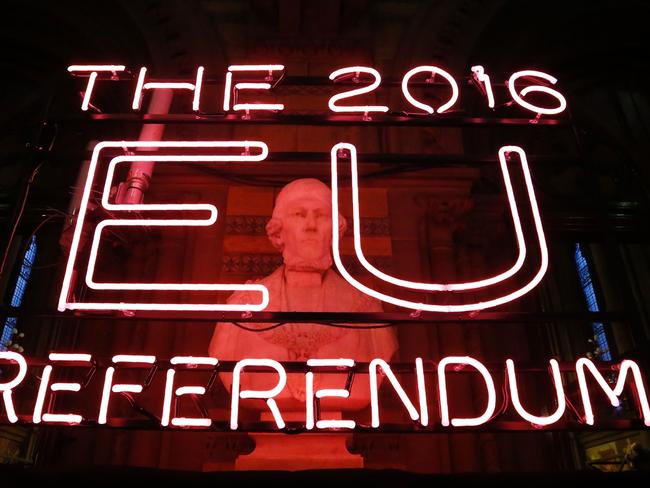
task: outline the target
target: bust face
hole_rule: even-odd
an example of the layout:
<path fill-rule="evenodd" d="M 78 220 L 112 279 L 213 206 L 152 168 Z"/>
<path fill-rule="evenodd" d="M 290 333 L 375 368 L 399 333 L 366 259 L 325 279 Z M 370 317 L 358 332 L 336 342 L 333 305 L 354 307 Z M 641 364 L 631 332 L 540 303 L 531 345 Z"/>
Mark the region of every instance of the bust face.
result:
<path fill-rule="evenodd" d="M 331 208 L 322 201 L 305 195 L 304 197 L 296 198 L 287 205 L 282 221 L 281 235 L 284 245 L 283 256 L 285 264 L 288 269 L 309 271 L 314 270 L 325 270 L 332 265 L 331 254 L 332 223 L 331 214 Z"/>

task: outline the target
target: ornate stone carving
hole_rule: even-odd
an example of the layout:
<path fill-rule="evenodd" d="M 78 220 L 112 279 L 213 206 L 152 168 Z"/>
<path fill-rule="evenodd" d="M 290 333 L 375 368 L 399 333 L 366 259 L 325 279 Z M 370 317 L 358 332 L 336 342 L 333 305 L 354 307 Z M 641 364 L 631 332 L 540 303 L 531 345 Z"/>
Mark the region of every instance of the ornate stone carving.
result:
<path fill-rule="evenodd" d="M 250 254 L 228 254 L 224 255 L 222 263 L 222 272 L 244 275 L 250 275 L 250 277 L 257 277 L 270 274 L 282 264 L 282 257 L 277 254 L 252 253 Z M 385 272 L 389 272 L 392 268 L 392 257 L 388 256 L 374 256 L 370 255 L 366 256 L 373 265 Z M 364 274 L 364 269 L 353 256 L 343 256 L 342 258 L 347 270 L 354 274 Z"/>
<path fill-rule="evenodd" d="M 222 270 L 227 273 L 244 274 L 255 276 L 260 276 L 269 274 L 275 269 L 282 264 L 282 257 L 276 254 L 228 254 L 223 257 L 223 266 Z"/>
<path fill-rule="evenodd" d="M 269 220 L 268 216 L 229 215 L 226 219 L 226 233 L 234 235 L 266 235 L 266 231 L 265 227 Z M 390 223 L 388 218 L 382 217 L 361 217 L 361 234 L 364 236 L 386 236 L 390 235 Z"/>
<path fill-rule="evenodd" d="M 426 218 L 435 225 L 451 226 L 455 228 L 459 225 L 461 218 L 467 214 L 473 207 L 473 202 L 469 197 L 458 196 L 418 195 L 415 200 L 418 204 L 426 209 Z"/>

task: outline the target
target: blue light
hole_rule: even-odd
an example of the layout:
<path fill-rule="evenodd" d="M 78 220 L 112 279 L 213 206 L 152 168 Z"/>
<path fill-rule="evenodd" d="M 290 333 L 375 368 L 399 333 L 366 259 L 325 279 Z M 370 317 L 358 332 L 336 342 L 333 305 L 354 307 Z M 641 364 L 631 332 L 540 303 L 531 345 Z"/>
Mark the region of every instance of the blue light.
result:
<path fill-rule="evenodd" d="M 592 312 L 596 312 L 600 311 L 592 280 L 591 274 L 587 260 L 582 251 L 580 244 L 576 242 L 575 249 L 575 260 L 582 288 L 587 304 L 588 310 Z M 599 358 L 606 361 L 611 361 L 611 354 L 605 331 L 605 327 L 603 323 L 599 322 L 593 322 L 592 327 L 597 345 L 600 350 Z"/>
<path fill-rule="evenodd" d="M 19 307 L 21 304 L 36 256 L 37 248 L 36 241 L 36 237 L 32 236 L 29 247 L 25 253 L 21 267 L 10 303 L 12 307 Z M 17 322 L 17 317 L 8 317 L 5 321 L 0 339 L 0 350 L 6 350 L 8 342 L 10 341 L 13 334 L 13 330 Z"/>

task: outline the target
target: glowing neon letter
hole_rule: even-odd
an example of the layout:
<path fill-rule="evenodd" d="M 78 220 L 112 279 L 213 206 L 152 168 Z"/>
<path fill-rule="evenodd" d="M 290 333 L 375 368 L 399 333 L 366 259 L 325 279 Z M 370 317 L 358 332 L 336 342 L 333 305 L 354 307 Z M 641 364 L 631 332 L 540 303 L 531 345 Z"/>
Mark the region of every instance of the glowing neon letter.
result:
<path fill-rule="evenodd" d="M 515 102 L 524 108 L 534 113 L 550 115 L 559 114 L 565 110 L 567 103 L 565 97 L 559 92 L 547 86 L 541 85 L 534 85 L 528 86 L 522 89 L 520 95 L 517 91 L 515 84 L 518 79 L 524 77 L 536 77 L 547 81 L 554 85 L 557 83 L 557 79 L 550 75 L 539 71 L 531 70 L 524 70 L 513 73 L 507 82 L 508 88 L 512 97 Z M 555 108 L 545 108 L 534 105 L 525 101 L 522 97 L 535 92 L 547 94 L 557 99 L 560 104 Z"/>
<path fill-rule="evenodd" d="M 236 101 L 241 90 L 270 90 L 273 86 L 269 83 L 236 83 L 233 90 L 232 83 L 233 72 L 268 72 L 267 79 L 272 79 L 272 75 L 273 71 L 279 71 L 284 72 L 285 67 L 282 65 L 237 65 L 229 66 L 225 81 L 224 92 L 223 108 L 226 112 L 230 110 L 230 106 L 231 96 Z M 280 111 L 284 110 L 284 104 L 254 103 L 235 103 L 232 108 L 235 111 L 244 111 L 248 112 L 254 110 Z"/>
<path fill-rule="evenodd" d="M 141 393 L 144 387 L 139 384 L 112 384 L 115 370 L 113 366 L 107 368 L 105 375 L 104 383 L 100 405 L 100 409 L 98 419 L 98 424 L 106 424 L 107 420 L 107 416 L 111 392 L 116 393 Z M 113 363 L 153 364 L 155 361 L 155 356 L 143 355 L 117 355 L 112 358 Z"/>
<path fill-rule="evenodd" d="M 495 108 L 495 101 L 491 83 L 489 75 L 485 74 L 483 66 L 478 65 L 473 67 L 472 65 L 471 70 L 473 74 L 473 77 L 477 82 L 480 89 L 487 98 L 488 102 L 488 108 Z"/>
<path fill-rule="evenodd" d="M 314 392 L 314 376 L 313 372 L 306 372 L 306 429 L 311 430 L 314 426 L 314 393 L 316 398 L 331 397 L 348 398 L 350 393 L 348 389 L 321 389 Z M 345 367 L 352 368 L 355 364 L 354 360 L 348 359 L 311 359 L 307 361 L 307 365 L 312 367 L 327 366 Z M 353 429 L 357 424 L 351 420 L 317 420 L 316 427 L 320 429 L 331 428 L 344 428 Z"/>
<path fill-rule="evenodd" d="M 43 371 L 35 405 L 33 415 L 33 423 L 38 424 L 42 421 L 47 422 L 58 423 L 79 424 L 83 419 L 82 415 L 72 414 L 60 414 L 42 413 L 45 398 L 49 385 L 52 369 L 52 365 L 46 365 Z M 53 353 L 49 355 L 49 361 L 91 362 L 91 356 L 88 354 L 61 354 Z M 53 391 L 71 391 L 76 392 L 80 391 L 81 385 L 78 383 L 53 383 L 50 388 Z"/>
<path fill-rule="evenodd" d="M 582 400 L 585 412 L 585 420 L 588 425 L 594 425 L 594 417 L 589 392 L 586 381 L 585 371 L 585 367 L 589 370 L 601 388 L 606 394 L 611 402 L 612 406 L 616 407 L 620 405 L 619 397 L 623 391 L 628 372 L 631 370 L 637 396 L 638 405 L 640 412 L 643 416 L 644 424 L 650 427 L 650 408 L 640 369 L 638 365 L 632 360 L 624 360 L 618 365 L 619 372 L 615 388 L 613 390 L 591 360 L 586 358 L 579 358 L 576 363 L 576 371 Z"/>
<path fill-rule="evenodd" d="M 448 81 L 452 89 L 452 94 L 449 100 L 438 108 L 437 113 L 443 113 L 453 106 L 457 101 L 459 94 L 459 89 L 457 83 L 451 75 L 445 71 L 435 66 L 420 66 L 410 70 L 404 75 L 401 86 L 403 94 L 408 101 L 417 108 L 421 109 L 430 114 L 434 114 L 436 112 L 433 107 L 418 101 L 411 95 L 408 86 L 410 79 L 414 76 L 421 73 L 429 73 L 432 79 L 435 74 L 439 74 Z"/>
<path fill-rule="evenodd" d="M 356 66 L 338 69 L 329 75 L 329 79 L 333 81 L 345 75 L 354 75 L 356 80 L 361 73 L 369 74 L 374 78 L 374 82 L 367 86 L 337 94 L 330 98 L 328 105 L 331 111 L 341 113 L 362 113 L 366 114 L 372 112 L 388 112 L 389 108 L 386 106 L 373 105 L 369 106 L 340 106 L 336 104 L 338 101 L 362 94 L 369 93 L 376 89 L 381 84 L 381 76 L 377 70 L 369 67 Z"/>
<path fill-rule="evenodd" d="M 382 272 L 376 268 L 366 259 L 361 246 L 361 233 L 359 195 L 359 188 L 356 147 L 348 143 L 338 143 L 331 149 L 331 163 L 333 238 L 332 242 L 334 263 L 345 280 L 361 291 L 380 300 L 400 306 L 413 309 L 437 312 L 463 312 L 494 307 L 516 299 L 531 291 L 542 279 L 548 267 L 548 252 L 531 177 L 525 153 L 522 148 L 515 146 L 504 146 L 499 151 L 500 168 L 503 176 L 519 250 L 519 255 L 513 266 L 507 270 L 490 278 L 466 283 L 451 283 L 441 284 L 423 283 L 400 279 Z M 491 287 L 506 280 L 513 280 L 523 266 L 526 256 L 526 246 L 515 195 L 508 168 L 510 154 L 516 153 L 519 157 L 535 227 L 537 242 L 540 252 L 540 262 L 538 270 L 532 279 L 518 289 L 506 295 L 486 301 L 456 305 L 422 303 L 405 300 L 372 289 L 355 279 L 345 267 L 341 258 L 339 243 L 339 204 L 338 159 L 341 151 L 349 151 L 351 169 L 354 248 L 358 262 L 368 271 L 380 279 L 399 287 L 431 292 L 452 292 Z"/>
<path fill-rule="evenodd" d="M 420 423 L 425 426 L 428 424 L 428 414 L 426 404 L 426 394 L 424 390 L 423 368 L 416 368 L 416 373 L 418 376 L 418 390 L 421 410 L 420 415 L 410 400 L 388 364 L 383 359 L 374 359 L 369 363 L 369 368 L 371 400 L 371 414 L 372 418 L 371 423 L 372 427 L 376 428 L 380 426 L 379 416 L 378 395 L 378 385 L 377 378 L 378 368 L 381 368 L 406 408 L 412 420 L 420 420 Z"/>
<path fill-rule="evenodd" d="M 266 402 L 270 410 L 279 429 L 283 429 L 285 425 L 277 404 L 273 398 L 279 394 L 285 387 L 287 380 L 286 371 L 279 362 L 269 359 L 244 359 L 236 364 L 233 373 L 230 426 L 231 430 L 237 430 L 238 422 L 239 398 L 248 398 L 267 399 Z M 240 378 L 242 369 L 249 366 L 268 367 L 276 370 L 279 376 L 278 384 L 272 389 L 266 391 L 246 390 L 240 391 Z"/>
<path fill-rule="evenodd" d="M 15 423 L 18 421 L 13 404 L 12 397 L 12 390 L 20 384 L 26 376 L 27 366 L 25 359 L 21 354 L 9 351 L 0 351 L 0 360 L 5 361 L 10 361 L 18 364 L 18 371 L 14 378 L 4 383 L 0 383 L 0 392 L 2 392 L 3 399 L 8 419 L 11 423 Z"/>
<path fill-rule="evenodd" d="M 551 359 L 550 362 L 556 393 L 557 403 L 557 408 L 553 414 L 543 417 L 533 415 L 527 412 L 522 405 L 520 400 L 515 370 L 514 363 L 511 359 L 507 359 L 506 363 L 508 379 L 510 390 L 510 394 L 514 408 L 520 416 L 532 424 L 543 426 L 550 425 L 558 421 L 564 413 L 566 406 L 566 401 L 563 388 L 561 375 L 558 363 L 555 359 Z"/>
<path fill-rule="evenodd" d="M 167 426 L 169 423 L 174 380 L 175 370 L 170 368 L 167 372 L 162 416 L 161 421 L 161 426 Z M 183 427 L 209 427 L 213 424 L 211 419 L 199 418 L 175 417 L 171 419 L 172 425 Z M 182 357 L 178 356 L 171 359 L 172 364 L 180 364 L 191 365 L 208 364 L 216 367 L 217 361 L 215 358 L 187 357 Z M 196 386 L 186 386 L 176 389 L 175 394 L 178 397 L 188 394 L 199 395 L 204 395 L 206 390 L 204 387 Z"/>
<path fill-rule="evenodd" d="M 70 73 L 74 73 L 81 72 L 90 73 L 88 82 L 85 90 L 81 108 L 83 111 L 87 111 L 90 103 L 91 98 L 98 72 L 110 72 L 114 74 L 119 71 L 125 71 L 125 65 L 72 65 L 67 68 Z"/>
<path fill-rule="evenodd" d="M 204 67 L 198 66 L 195 83 L 179 82 L 153 82 L 145 83 L 145 79 L 147 68 L 143 67 L 140 70 L 133 99 L 132 106 L 132 110 L 139 110 L 141 106 L 144 90 L 159 89 L 181 89 L 193 91 L 193 99 L 192 108 L 195 112 L 199 110 L 200 98 L 204 71 Z"/>
<path fill-rule="evenodd" d="M 449 356 L 442 359 L 438 365 L 438 371 L 439 393 L 441 416 L 441 422 L 443 426 L 450 426 L 448 398 L 447 397 L 446 376 L 445 369 L 447 365 L 455 364 L 462 365 L 468 365 L 474 367 L 482 376 L 486 385 L 488 396 L 487 406 L 483 414 L 477 417 L 471 418 L 451 418 L 451 425 L 456 426 L 478 426 L 490 420 L 495 411 L 496 405 L 496 393 L 492 377 L 486 367 L 479 361 L 468 356 L 462 357 Z"/>
<path fill-rule="evenodd" d="M 169 283 L 97 283 L 93 276 L 102 230 L 110 226 L 211 226 L 217 219 L 217 208 L 210 204 L 114 204 L 109 202 L 110 190 L 116 165 L 122 162 L 134 161 L 175 162 L 260 162 L 268 156 L 268 147 L 265 143 L 256 141 L 106 141 L 97 144 L 93 152 L 78 214 L 58 305 L 58 310 L 72 309 L 87 310 L 171 310 L 186 311 L 245 310 L 256 311 L 263 310 L 268 304 L 268 291 L 265 286 L 256 284 Z M 86 283 L 90 288 L 102 290 L 167 290 L 228 291 L 247 290 L 261 293 L 261 302 L 252 304 L 177 303 L 73 302 L 68 301 L 75 264 L 78 254 L 84 225 L 89 225 L 85 219 L 101 151 L 115 148 L 126 150 L 141 148 L 172 149 L 200 148 L 207 149 L 240 149 L 244 154 L 178 155 L 159 155 L 151 152 L 146 155 L 120 156 L 113 158 L 108 167 L 102 200 L 102 206 L 111 213 L 118 211 L 132 211 L 143 212 L 154 211 L 203 211 L 209 213 L 208 217 L 188 219 L 153 219 L 149 218 L 107 219 L 99 222 L 93 235 L 86 274 Z M 260 154 L 251 154 L 252 149 L 258 150 Z"/>

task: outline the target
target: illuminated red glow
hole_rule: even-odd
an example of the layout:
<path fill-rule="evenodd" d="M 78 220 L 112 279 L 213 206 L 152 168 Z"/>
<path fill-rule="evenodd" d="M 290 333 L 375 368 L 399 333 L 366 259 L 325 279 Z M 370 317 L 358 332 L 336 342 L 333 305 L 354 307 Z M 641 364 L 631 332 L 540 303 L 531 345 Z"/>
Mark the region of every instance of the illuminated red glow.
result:
<path fill-rule="evenodd" d="M 267 289 L 263 285 L 255 284 L 173 283 L 97 283 L 93 277 L 102 230 L 110 226 L 210 226 L 216 221 L 218 212 L 216 206 L 209 204 L 114 204 L 108 201 L 116 165 L 122 162 L 145 161 L 153 161 L 158 163 L 175 162 L 256 162 L 263 161 L 268 156 L 268 147 L 264 142 L 253 141 L 103 141 L 95 147 L 90 163 L 71 246 L 58 305 L 60 312 L 66 309 L 89 310 L 171 310 L 188 311 L 245 310 L 258 311 L 266 308 L 269 298 Z M 241 155 L 214 154 L 210 155 L 173 155 L 119 156 L 112 159 L 109 165 L 101 199 L 103 207 L 111 212 L 120 211 L 137 211 L 146 213 L 148 211 L 201 211 L 209 213 L 207 218 L 184 219 L 107 219 L 99 222 L 94 231 L 86 275 L 86 283 L 89 288 L 101 290 L 183 290 L 208 291 L 253 291 L 261 293 L 261 302 L 249 304 L 137 303 L 68 302 L 68 297 L 81 237 L 85 222 L 89 200 L 98 165 L 100 152 L 108 148 L 120 148 L 124 150 L 143 148 L 207 148 L 222 149 L 235 148 L 243 150 Z M 260 153 L 253 154 L 253 149 Z"/>
<path fill-rule="evenodd" d="M 332 241 L 334 261 L 340 273 L 352 286 L 373 297 L 392 304 L 412 309 L 439 312 L 464 312 L 494 307 L 516 299 L 531 291 L 541 281 L 548 267 L 548 251 L 528 164 L 524 150 L 516 146 L 504 146 L 499 151 L 499 162 L 505 185 L 517 241 L 519 252 L 518 258 L 512 267 L 502 273 L 486 279 L 471 282 L 461 283 L 431 284 L 400 279 L 387 274 L 374 267 L 365 257 L 361 245 L 359 190 L 356 147 L 348 143 L 338 143 L 331 149 L 331 164 L 333 237 Z M 522 267 L 526 258 L 526 247 L 518 209 L 508 169 L 508 157 L 512 154 L 518 154 L 526 186 L 526 194 L 529 200 L 535 228 L 535 235 L 540 252 L 540 263 L 535 275 L 530 281 L 511 293 L 487 301 L 454 305 L 447 305 L 415 302 L 399 298 L 373 289 L 356 280 L 348 271 L 342 261 L 339 246 L 339 211 L 338 196 L 339 192 L 338 163 L 339 155 L 341 150 L 348 151 L 352 176 L 353 234 L 355 254 L 359 263 L 369 272 L 378 278 L 395 286 L 430 292 L 449 292 L 487 288 L 515 277 Z"/>
<path fill-rule="evenodd" d="M 545 416 L 535 416 L 524 409 L 513 360 L 507 359 L 504 370 L 489 370 L 480 360 L 467 356 L 449 356 L 441 359 L 436 365 L 440 419 L 442 427 L 473 427 L 486 424 L 495 418 L 497 395 L 494 378 L 503 378 L 503 402 L 510 400 L 516 413 L 524 420 L 540 428 L 549 427 L 558 422 L 565 416 L 567 404 L 558 361 L 549 359 L 550 372 L 555 388 L 555 394 L 552 399 L 557 405 L 555 411 Z M 242 359 L 233 367 L 230 430 L 238 430 L 239 399 L 264 400 L 272 413 L 278 428 L 282 430 L 286 426 L 275 398 L 284 390 L 287 380 L 287 372 L 282 364 L 272 359 Z M 614 406 L 619 406 L 627 378 L 630 372 L 639 416 L 646 426 L 650 426 L 650 410 L 643 376 L 637 362 L 626 360 L 608 366 L 611 373 L 618 372 L 615 386 L 611 388 L 612 378 L 605 379 L 602 364 L 598 367 L 590 359 L 581 358 L 576 361 L 574 369 L 578 377 L 579 395 L 584 407 L 585 417 L 582 421 L 589 425 L 595 424 L 586 376 L 588 370 Z M 410 419 L 425 427 L 430 425 L 426 392 L 426 379 L 434 372 L 425 372 L 422 358 L 415 358 L 416 385 L 419 402 L 419 411 L 411 400 L 389 364 L 381 359 L 374 359 L 369 363 L 367 372 L 356 370 L 356 374 L 368 374 L 371 402 L 372 428 L 380 428 L 377 374 L 383 374 L 403 404 Z M 206 357 L 178 356 L 168 361 L 177 367 L 167 369 L 161 420 L 162 427 L 207 428 L 212 427 L 212 418 L 172 417 L 175 398 L 187 395 L 201 396 L 207 393 L 206 386 L 193 385 L 175 386 L 176 372 L 180 367 L 192 370 L 198 367 L 204 371 L 215 375 L 218 369 L 218 359 Z M 357 425 L 351 420 L 315 420 L 314 415 L 314 399 L 331 397 L 350 398 L 350 392 L 345 389 L 322 389 L 314 392 L 313 368 L 326 367 L 339 369 L 358 367 L 352 359 L 310 359 L 305 363 L 306 407 L 305 425 L 306 429 L 354 429 Z M 478 416 L 466 418 L 454 417 L 449 403 L 448 376 L 468 373 L 482 376 L 487 398 L 485 410 Z M 158 360 L 148 361 L 153 356 L 117 355 L 118 360 L 106 367 L 97 423 L 101 425 L 109 424 L 109 401 L 112 393 L 141 394 L 150 384 L 114 384 L 114 376 L 119 368 L 137 368 L 150 371 L 158 365 Z M 79 424 L 86 419 L 75 413 L 42 413 L 48 390 L 84 394 L 84 387 L 77 383 L 50 383 L 53 366 L 47 363 L 42 372 L 31 422 Z M 0 385 L 8 421 L 13 424 L 19 421 L 12 400 L 12 393 L 20 388 L 31 365 L 21 354 L 13 352 L 0 352 L 0 364 L 17 366 L 13 376 Z M 241 390 L 241 374 L 277 374 L 277 385 L 269 390 Z M 55 362 L 67 362 L 67 366 L 83 366 L 88 355 L 63 355 L 69 359 L 60 360 L 55 353 L 49 360 Z M 471 401 L 471 397 L 454 399 L 454 401 Z M 255 371 L 243 371 L 255 367 Z M 269 373 L 259 369 L 268 368 Z"/>
<path fill-rule="evenodd" d="M 247 310 L 256 311 L 263 310 L 268 303 L 268 292 L 262 284 L 175 283 L 129 283 L 117 282 L 101 283 L 93 279 L 102 232 L 106 227 L 169 226 L 212 226 L 216 221 L 218 213 L 216 206 L 207 203 L 189 204 L 115 204 L 108 201 L 116 166 L 123 162 L 151 161 L 159 163 L 186 161 L 219 162 L 228 161 L 262 161 L 269 153 L 265 143 L 254 141 L 198 141 L 140 142 L 105 142 L 98 144 L 93 153 L 69 256 L 58 309 L 107 310 Z M 499 151 L 499 160 L 512 218 L 519 254 L 512 267 L 490 278 L 462 283 L 424 283 L 396 278 L 381 271 L 368 262 L 362 250 L 360 228 L 359 183 L 356 148 L 353 144 L 339 143 L 331 150 L 333 240 L 332 244 L 335 264 L 345 279 L 359 290 L 378 299 L 407 308 L 439 312 L 463 312 L 498 306 L 520 297 L 532 290 L 542 279 L 548 266 L 548 252 L 525 152 L 517 146 L 504 146 Z M 109 164 L 101 198 L 102 206 L 109 211 L 158 211 L 202 211 L 208 215 L 203 218 L 181 219 L 152 219 L 148 218 L 106 219 L 98 223 L 94 230 L 85 277 L 88 288 L 99 290 L 141 290 L 164 291 L 168 290 L 221 291 L 249 290 L 260 292 L 263 298 L 259 304 L 223 304 L 117 303 L 69 303 L 67 298 L 82 229 L 100 151 L 107 147 L 134 148 L 170 148 L 174 147 L 193 148 L 240 148 L 244 150 L 243 155 L 142 155 L 114 157 Z M 526 258 L 527 250 L 514 192 L 509 173 L 507 159 L 513 154 L 518 154 L 535 227 L 535 235 L 540 252 L 539 267 L 533 278 L 513 292 L 486 301 L 456 305 L 449 305 L 413 302 L 371 289 L 358 281 L 347 272 L 340 257 L 338 215 L 338 155 L 341 150 L 349 151 L 352 176 L 353 232 L 355 254 L 360 264 L 368 271 L 380 279 L 399 287 L 429 292 L 452 292 L 487 288 L 514 278 L 522 268 Z M 260 150 L 258 155 L 250 155 L 250 148 Z"/>

